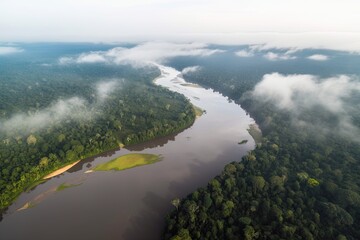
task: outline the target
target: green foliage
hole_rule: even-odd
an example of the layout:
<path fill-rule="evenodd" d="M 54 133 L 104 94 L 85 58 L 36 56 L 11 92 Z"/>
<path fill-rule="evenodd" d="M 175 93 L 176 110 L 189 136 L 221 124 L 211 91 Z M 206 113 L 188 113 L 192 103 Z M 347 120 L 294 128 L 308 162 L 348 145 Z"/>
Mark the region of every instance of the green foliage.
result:
<path fill-rule="evenodd" d="M 82 185 L 80 184 L 71 184 L 63 183 L 57 187 L 56 191 L 62 191 L 66 189 L 71 188 Z"/>
<path fill-rule="evenodd" d="M 0 210 L 9 205 L 22 191 L 47 174 L 62 166 L 77 160 L 96 155 L 108 150 L 116 149 L 121 146 L 134 144 L 179 131 L 191 125 L 195 119 L 195 110 L 185 97 L 153 84 L 152 80 L 160 73 L 157 69 L 134 69 L 129 66 L 118 66 L 114 67 L 106 65 L 95 66 L 66 66 L 40 67 L 36 65 L 24 63 L 26 65 L 15 65 L 8 69 L 0 68 L 0 113 L 1 119 L 8 119 L 16 113 L 25 113 L 30 116 L 47 107 L 57 100 L 77 96 L 83 98 L 93 106 L 91 118 L 79 120 L 70 118 L 60 122 L 53 122 L 38 129 L 18 130 L 0 129 Z M 96 83 L 108 79 L 128 79 L 121 82 L 121 87 L 115 89 L 108 97 L 106 101 L 96 102 Z"/>
<path fill-rule="evenodd" d="M 30 135 L 27 139 L 28 140 L 26 140 L 28 145 L 32 145 L 36 144 L 37 140 L 35 136 L 34 135 Z"/>
<path fill-rule="evenodd" d="M 171 202 L 174 207 L 176 207 L 177 210 L 178 208 L 178 207 L 180 204 L 180 199 L 178 198 L 176 198 L 171 201 Z"/>
<path fill-rule="evenodd" d="M 250 224 L 252 220 L 250 219 L 252 218 L 246 217 L 243 217 L 239 218 L 239 221 L 241 224 L 248 225 Z"/>
<path fill-rule="evenodd" d="M 319 185 L 320 184 L 317 180 L 313 178 L 310 178 L 307 180 L 307 184 L 311 187 L 315 187 Z"/>
<path fill-rule="evenodd" d="M 252 176 L 251 178 L 251 182 L 253 187 L 253 191 L 256 193 L 257 191 L 261 191 L 264 187 L 266 182 L 262 176 Z"/>
<path fill-rule="evenodd" d="M 360 239 L 360 144 L 333 133 L 312 132 L 303 127 L 294 125 L 288 112 L 278 109 L 270 103 L 255 99 L 245 93 L 255 85 L 256 81 L 250 82 L 245 78 L 241 78 L 231 75 L 227 77 L 227 72 L 223 77 L 216 73 L 216 66 L 212 69 L 206 69 L 188 76 L 192 81 L 212 87 L 235 100 L 239 99 L 241 106 L 247 110 L 259 125 L 262 131 L 262 139 L 260 144 L 246 156 L 239 160 L 226 166 L 221 174 L 210 181 L 206 187 L 198 190 L 199 197 L 196 201 L 190 194 L 181 203 L 178 211 L 171 212 L 165 231 L 164 238 L 169 239 L 177 233 L 179 229 L 186 228 L 193 239 Z M 205 216 L 202 220 L 190 221 L 189 213 L 185 209 L 184 203 L 188 201 L 194 201 L 199 208 L 199 215 Z M 316 111 L 309 111 L 304 117 L 309 122 L 320 121 L 326 125 L 334 119 L 327 120 Z M 227 206 L 229 202 L 233 203 L 233 208 Z M 354 119 L 360 119 L 359 113 Z M 352 105 L 355 110 L 358 105 Z M 197 237 L 199 232 L 201 237 Z"/>
<path fill-rule="evenodd" d="M 119 171 L 127 169 L 136 167 L 155 163 L 161 161 L 161 157 L 158 155 L 151 154 L 131 153 L 132 154 L 127 154 L 114 159 L 104 163 L 98 165 L 93 168 L 96 171 L 105 171 L 114 170 Z"/>
<path fill-rule="evenodd" d="M 254 239 L 255 235 L 256 237 L 256 233 L 254 229 L 254 228 L 248 225 L 244 228 L 244 237 L 246 240 L 250 240 Z"/>
<path fill-rule="evenodd" d="M 192 238 L 191 238 L 188 230 L 186 229 L 181 229 L 177 235 L 171 238 L 171 240 L 192 240 Z"/>

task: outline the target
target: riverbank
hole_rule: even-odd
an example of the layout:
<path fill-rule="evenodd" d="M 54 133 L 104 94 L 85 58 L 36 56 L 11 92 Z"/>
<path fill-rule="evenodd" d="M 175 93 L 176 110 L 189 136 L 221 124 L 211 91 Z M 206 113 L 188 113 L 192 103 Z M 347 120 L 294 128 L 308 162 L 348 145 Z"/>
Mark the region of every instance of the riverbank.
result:
<path fill-rule="evenodd" d="M 1 192 L 0 203 L 0 210 L 4 211 L 18 198 L 20 194 L 27 190 L 35 188 L 39 184 L 44 182 L 39 180 L 47 180 L 53 177 L 61 174 L 77 164 L 79 160 L 67 165 L 60 165 L 62 168 L 54 167 L 49 162 L 49 167 L 47 169 L 43 168 L 33 168 L 32 172 L 28 172 L 27 177 L 19 180 L 11 185 L 12 188 L 6 188 Z M 173 125 L 168 124 L 152 129 L 146 129 L 140 132 L 129 133 L 133 138 L 131 142 L 125 142 L 127 148 L 128 147 L 137 144 L 151 141 L 158 138 L 181 132 L 194 124 L 196 118 L 195 111 L 194 109 L 193 113 L 187 112 L 186 118 L 173 123 Z M 81 159 L 82 160 L 94 157 L 110 151 L 115 151 L 126 146 L 121 141 L 127 138 L 119 139 L 118 148 L 113 146 L 102 149 L 100 148 L 95 151 L 84 154 Z M 155 78 L 154 81 L 164 78 L 166 74 L 162 73 L 160 76 Z M 181 101 L 186 101 L 187 108 L 191 107 L 190 101 L 185 99 Z M 68 160 L 64 159 L 58 159 L 62 162 L 63 161 L 67 164 Z M 163 87 L 155 83 L 158 87 L 157 88 Z M 150 130 L 151 134 L 146 131 Z"/>
<path fill-rule="evenodd" d="M 42 178 L 45 179 L 49 179 L 56 176 L 61 174 L 65 172 L 74 166 L 82 160 L 79 160 L 71 164 L 65 166 L 49 174 Z"/>
<path fill-rule="evenodd" d="M 244 144 L 239 147 L 236 143 L 243 139 L 251 139 L 246 129 L 253 121 L 240 106 L 232 102 L 222 95 L 209 89 L 188 87 L 180 85 L 184 80 L 177 83 L 170 81 L 179 75 L 179 71 L 164 67 L 164 71 L 169 73 L 167 78 L 158 79 L 157 84 L 182 94 L 194 105 L 206 110 L 206 114 L 184 131 L 165 138 L 160 138 L 141 144 L 126 144 L 126 148 L 98 156 L 99 158 L 83 160 L 66 173 L 55 178 L 21 197 L 21 203 L 25 203 L 32 199 L 36 198 L 39 192 L 45 192 L 50 188 L 59 186 L 64 183 L 76 182 L 80 179 L 85 182 L 71 191 L 59 192 L 55 195 L 47 198 L 44 204 L 39 205 L 26 212 L 11 213 L 17 206 L 22 208 L 23 204 L 14 205 L 0 224 L 0 235 L 5 239 L 23 239 L 27 237 L 33 239 L 39 239 L 54 232 L 61 228 L 63 234 L 57 234 L 53 239 L 60 240 L 66 238 L 114 239 L 118 238 L 131 239 L 161 239 L 161 233 L 164 227 L 163 219 L 171 207 L 171 200 L 175 198 L 182 198 L 197 187 L 205 186 L 212 177 L 218 174 L 225 165 L 244 155 L 254 148 L 253 144 Z M 84 172 L 93 168 L 99 163 L 110 161 L 114 158 L 134 152 L 161 155 L 165 160 L 154 164 L 119 172 L 98 172 L 91 174 Z M 115 222 L 117 226 L 110 231 L 106 224 L 101 223 Z M 89 228 L 72 228 L 85 223 Z M 97 215 L 97 221 L 91 221 L 90 215 Z M 19 226 L 24 226 L 18 231 L 10 231 Z M 44 216 L 56 216 L 56 218 L 44 218 Z M 46 225 L 45 229 L 40 228 Z"/>

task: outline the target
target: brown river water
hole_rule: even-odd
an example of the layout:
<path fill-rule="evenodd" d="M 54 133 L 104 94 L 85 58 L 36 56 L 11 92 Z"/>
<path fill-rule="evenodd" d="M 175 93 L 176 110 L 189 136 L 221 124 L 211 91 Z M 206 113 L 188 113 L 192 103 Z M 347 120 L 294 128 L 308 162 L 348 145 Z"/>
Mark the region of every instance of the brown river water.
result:
<path fill-rule="evenodd" d="M 173 207 L 169 201 L 177 197 L 182 198 L 196 189 L 206 185 L 209 180 L 219 174 L 227 163 L 238 161 L 249 151 L 255 148 L 254 141 L 247 131 L 250 124 L 255 123 L 241 107 L 214 90 L 192 85 L 187 85 L 180 72 L 172 68 L 159 65 L 162 75 L 154 82 L 184 95 L 195 105 L 205 110 L 205 114 L 198 118 L 192 126 L 180 133 L 123 149 L 106 153 L 100 156 L 83 160 L 66 172 L 45 182 L 29 192 L 23 193 L 19 197 L 3 216 L 0 226 L 0 240 L 13 240 L 32 239 L 37 240 L 48 239 L 59 240 L 70 239 L 103 240 L 127 239 L 142 240 L 161 239 L 165 216 Z M 163 158 L 162 162 L 121 171 L 113 171 L 86 173 L 91 167 L 130 152 L 141 153 L 161 154 Z M 56 192 L 57 187 L 64 183 L 73 187 Z M 245 144 L 237 144 L 244 139 L 249 141 Z M 17 211 L 27 204 L 30 208 Z"/>

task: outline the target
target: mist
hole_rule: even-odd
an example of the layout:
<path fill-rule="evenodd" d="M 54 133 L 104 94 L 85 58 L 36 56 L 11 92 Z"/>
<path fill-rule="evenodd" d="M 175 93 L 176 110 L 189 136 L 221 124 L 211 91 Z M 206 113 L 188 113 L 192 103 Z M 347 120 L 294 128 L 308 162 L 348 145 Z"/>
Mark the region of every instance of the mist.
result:
<path fill-rule="evenodd" d="M 0 46 L 0 55 L 7 55 L 11 54 L 20 53 L 24 51 L 23 49 L 17 47 L 5 46 Z"/>
<path fill-rule="evenodd" d="M 311 60 L 320 61 L 325 61 L 329 59 L 329 57 L 325 55 L 319 54 L 315 54 L 313 55 L 312 55 L 308 57 L 307 58 Z"/>
<path fill-rule="evenodd" d="M 268 102 L 273 104 L 279 109 L 284 110 L 289 112 L 292 118 L 294 125 L 304 127 L 314 127 L 317 131 L 327 133 L 333 132 L 343 136 L 352 138 L 353 140 L 360 141 L 360 129 L 354 124 L 352 114 L 354 111 L 358 111 L 357 104 L 351 102 L 351 97 L 355 94 L 360 94 L 360 80 L 352 76 L 341 75 L 323 79 L 313 75 L 283 75 L 278 73 L 264 74 L 262 81 L 256 85 L 251 94 L 254 99 L 261 102 Z M 312 116 L 321 118 L 322 111 L 337 119 L 335 128 L 328 128 L 326 124 L 317 124 L 314 122 L 309 122 L 302 116 L 310 111 Z M 328 119 L 329 121 L 334 119 Z"/>
<path fill-rule="evenodd" d="M 186 75 L 186 74 L 195 72 L 200 70 L 202 68 L 199 66 L 189 66 L 191 67 L 187 67 L 182 70 L 181 73 Z"/>
<path fill-rule="evenodd" d="M 271 52 L 269 52 L 264 55 L 264 59 L 265 58 L 271 61 L 283 60 L 287 60 L 296 59 L 296 57 L 291 54 L 293 53 L 292 51 L 288 51 L 284 53 L 276 53 L 269 51 Z"/>
<path fill-rule="evenodd" d="M 73 120 L 78 121 L 88 121 L 95 118 L 101 111 L 102 103 L 107 100 L 111 93 L 121 88 L 121 82 L 124 80 L 114 79 L 112 80 L 98 82 L 94 87 L 95 94 L 95 101 L 91 103 L 81 97 L 76 96 L 65 99 L 59 99 L 45 108 L 32 113 L 22 113 L 16 114 L 7 119 L 0 119 L 0 132 L 10 133 L 25 134 L 31 133 L 53 126 L 59 125 L 64 122 Z"/>
<path fill-rule="evenodd" d="M 70 64 L 75 63 L 79 64 L 94 63 L 121 64 L 129 64 L 135 67 L 141 67 L 146 66 L 154 62 L 156 63 L 163 64 L 170 58 L 182 56 L 197 56 L 204 57 L 223 52 L 223 50 L 207 48 L 207 44 L 197 43 L 181 43 L 159 42 L 149 42 L 137 45 L 135 47 L 129 48 L 116 47 L 106 51 L 96 51 L 88 53 L 84 53 L 74 57 L 63 57 L 58 60 L 59 64 Z"/>
<path fill-rule="evenodd" d="M 235 55 L 239 57 L 252 57 L 254 56 L 254 52 L 250 50 L 242 50 L 235 52 Z"/>
<path fill-rule="evenodd" d="M 95 89 L 96 89 L 97 95 L 99 101 L 103 101 L 107 99 L 112 92 L 118 87 L 120 86 L 120 80 L 119 80 L 115 79 L 117 80 L 106 81 L 97 83 Z"/>

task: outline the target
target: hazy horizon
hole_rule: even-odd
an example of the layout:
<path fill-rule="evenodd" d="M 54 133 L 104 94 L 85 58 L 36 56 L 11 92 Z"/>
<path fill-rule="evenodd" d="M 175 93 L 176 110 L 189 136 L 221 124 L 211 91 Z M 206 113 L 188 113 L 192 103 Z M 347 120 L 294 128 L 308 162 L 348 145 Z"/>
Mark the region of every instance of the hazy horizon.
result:
<path fill-rule="evenodd" d="M 246 44 L 264 44 L 270 47 L 285 48 L 322 48 L 360 52 L 360 19 L 357 11 L 360 7 L 360 2 L 353 0 L 347 1 L 346 4 L 335 0 L 327 1 L 323 0 L 315 1 L 294 1 L 276 0 L 271 2 L 259 0 L 249 2 L 228 0 L 223 1 L 183 0 L 164 1 L 160 0 L 113 1 L 85 0 L 73 1 L 67 0 L 57 3 L 41 0 L 26 1 L 22 0 L 13 1 L 5 0 L 0 2 L 0 42 L 29 42 L 100 42 L 113 43 L 159 41 L 182 42 L 200 42 L 204 43 L 233 45 Z"/>

